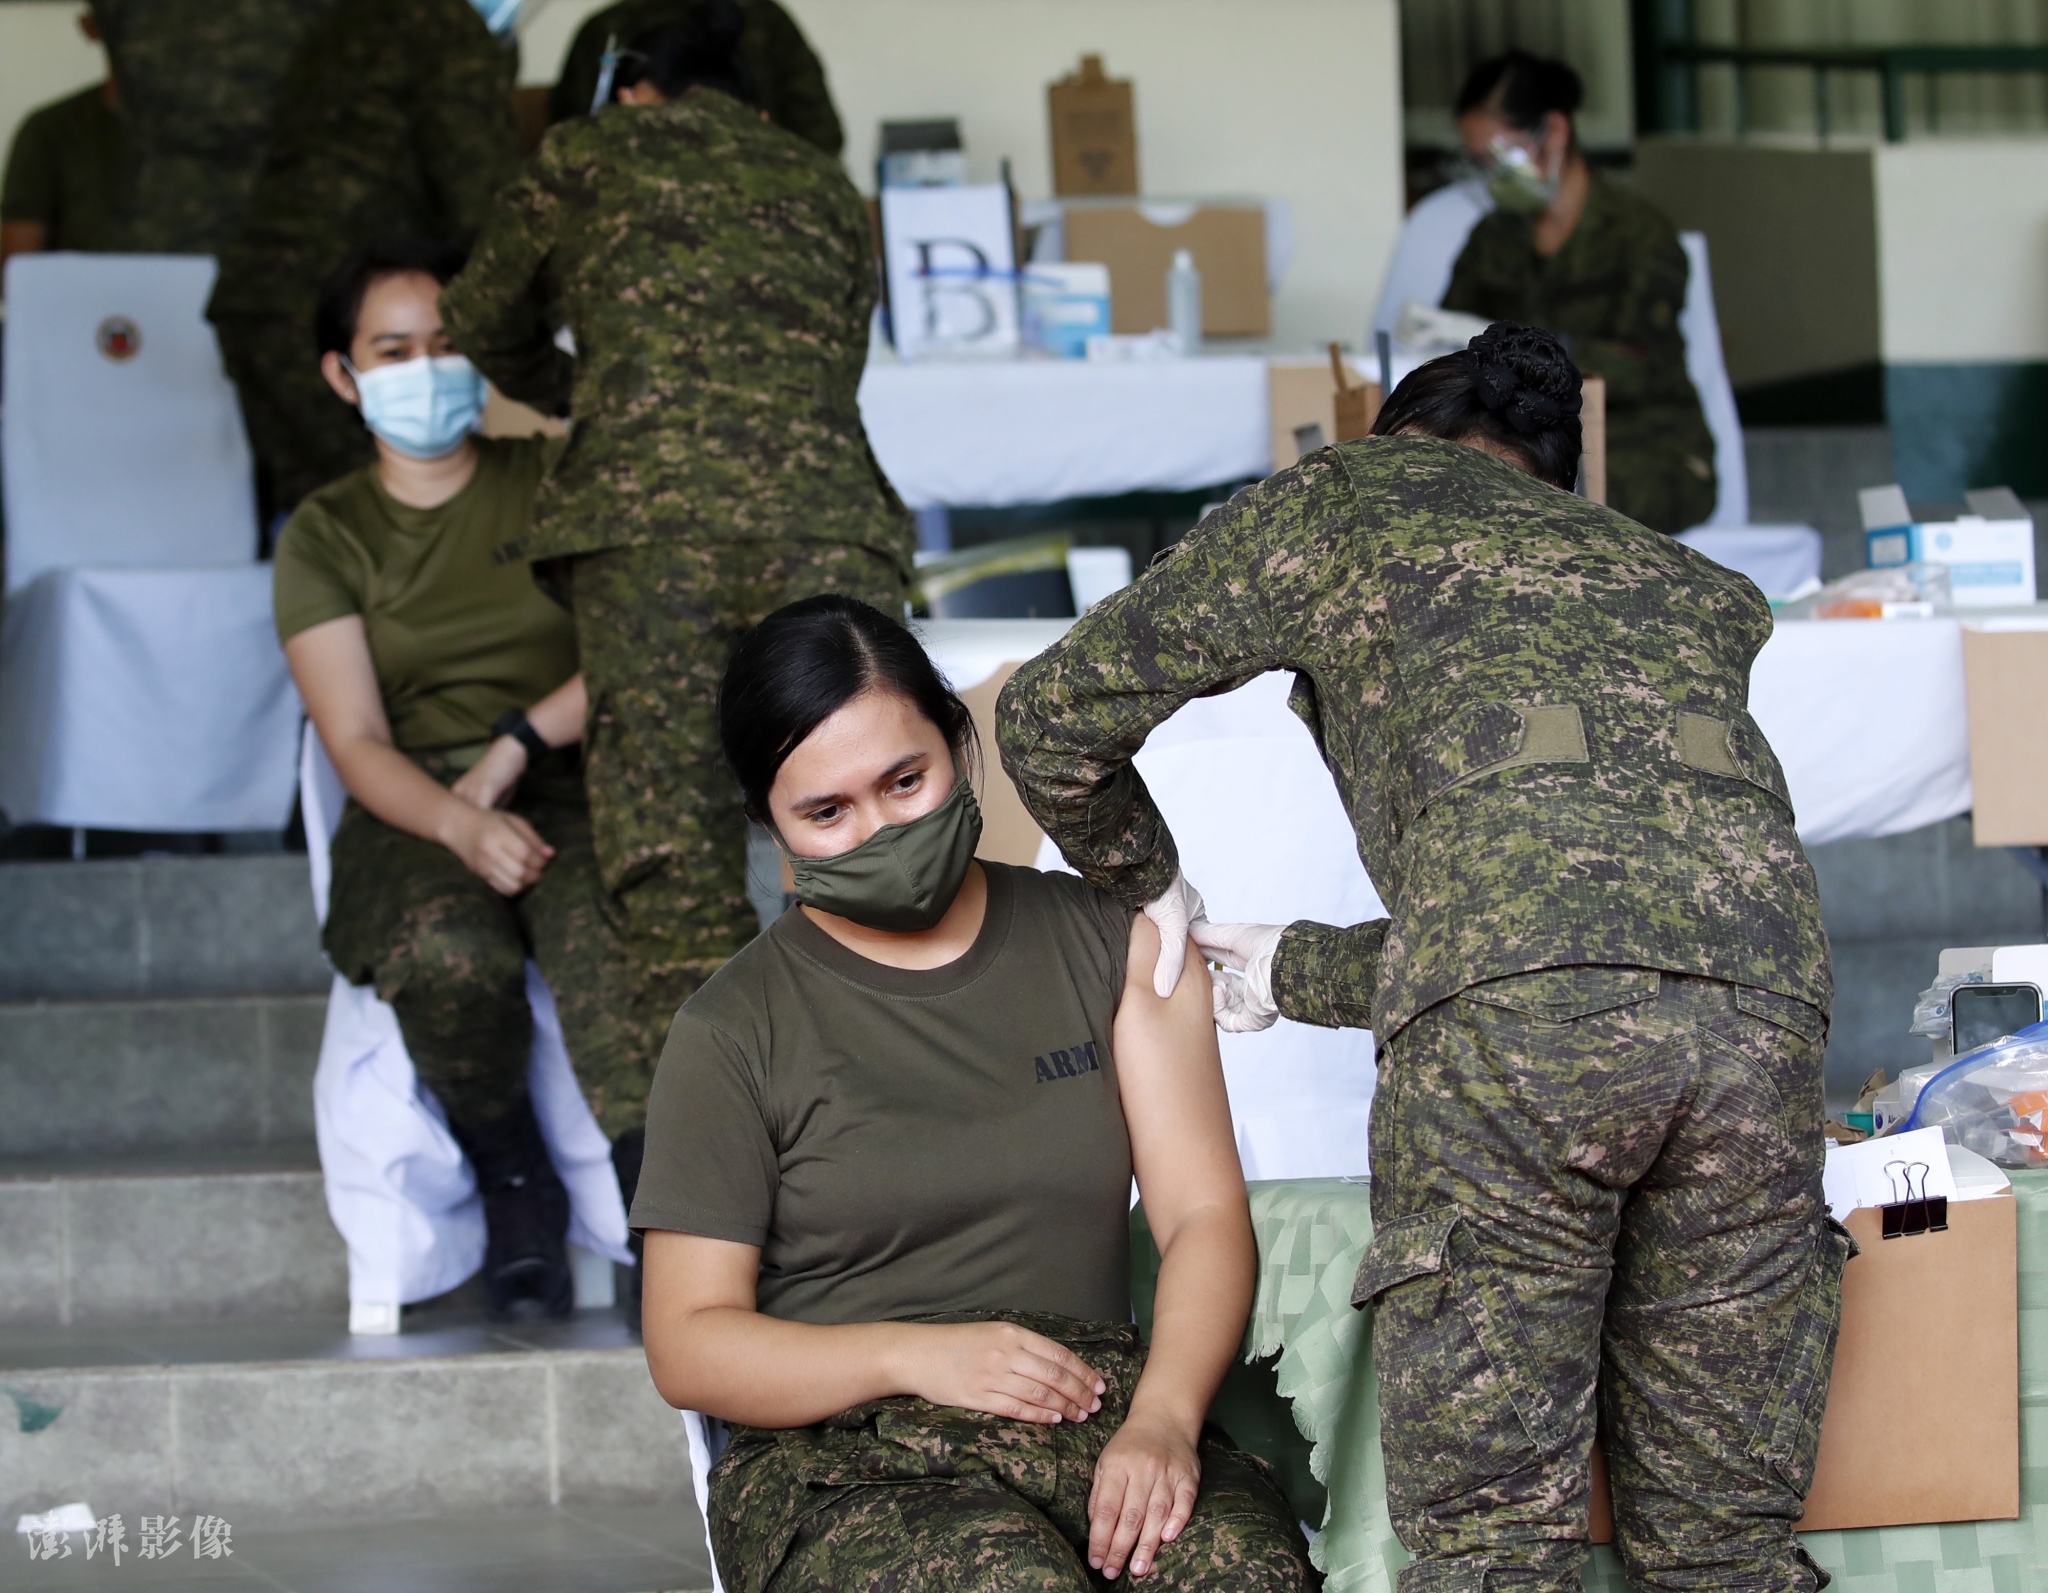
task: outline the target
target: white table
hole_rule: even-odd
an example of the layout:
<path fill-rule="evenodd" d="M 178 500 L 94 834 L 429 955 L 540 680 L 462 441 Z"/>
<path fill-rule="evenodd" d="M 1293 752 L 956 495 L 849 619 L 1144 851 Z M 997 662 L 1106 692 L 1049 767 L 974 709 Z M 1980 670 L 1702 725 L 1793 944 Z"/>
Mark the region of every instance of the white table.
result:
<path fill-rule="evenodd" d="M 1801 621 L 1780 623 L 1752 672 L 1751 709 L 1785 766 L 1802 836 L 1808 843 L 1902 832 L 1966 811 L 1971 801 L 1959 620 L 1917 621 Z M 1354 922 L 1385 911 L 1357 853 L 1354 835 L 1308 732 L 1285 707 L 1290 677 L 1274 672 L 1224 696 L 1193 701 L 1155 731 L 1135 761 L 1179 842 L 1185 872 L 1201 889 L 1216 920 Z M 1247 1176 L 1258 1178 L 1354 1175 L 1367 1171 L 1366 1128 L 1374 1076 L 1371 1035 L 1298 1026 L 1284 1020 L 1261 1035 L 1222 1036 L 1226 1072 Z M 1029 658 L 1062 636 L 1069 621 L 925 621 L 919 630 L 956 689 L 970 690 L 1007 662 Z M 1064 867 L 1049 840 L 1040 848 L 1039 867 Z"/>
<path fill-rule="evenodd" d="M 1262 356 L 1222 355 L 1128 363 L 1041 359 L 904 363 L 879 357 L 868 365 L 859 396 L 864 423 L 877 459 L 907 506 L 989 507 L 1156 490 L 1189 490 L 1267 474 L 1271 466 L 1267 361 Z"/>

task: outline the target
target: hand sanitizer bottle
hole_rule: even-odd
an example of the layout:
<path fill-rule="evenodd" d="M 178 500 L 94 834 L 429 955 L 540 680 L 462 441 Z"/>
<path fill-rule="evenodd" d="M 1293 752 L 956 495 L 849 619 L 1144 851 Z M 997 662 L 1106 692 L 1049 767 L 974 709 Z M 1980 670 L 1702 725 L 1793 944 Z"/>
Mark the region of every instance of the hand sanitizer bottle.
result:
<path fill-rule="evenodd" d="M 1178 341 L 1180 353 L 1185 357 L 1199 354 L 1202 338 L 1202 280 L 1189 250 L 1180 248 L 1175 253 L 1166 281 L 1166 293 L 1169 329 Z"/>

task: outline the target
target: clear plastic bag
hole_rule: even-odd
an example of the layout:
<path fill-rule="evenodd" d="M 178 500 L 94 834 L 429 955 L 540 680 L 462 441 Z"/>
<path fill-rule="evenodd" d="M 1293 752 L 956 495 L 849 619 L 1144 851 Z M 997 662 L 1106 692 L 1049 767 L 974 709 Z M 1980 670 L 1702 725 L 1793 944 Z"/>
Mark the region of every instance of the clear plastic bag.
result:
<path fill-rule="evenodd" d="M 2048 1020 L 1955 1059 L 1924 1082 L 1898 1132 L 1939 1125 L 1950 1142 L 1971 1150 L 2006 1168 L 2048 1167 Z"/>
<path fill-rule="evenodd" d="M 1869 619 L 1927 617 L 1954 611 L 1949 568 L 1925 562 L 1856 571 L 1798 599 L 1777 607 L 1779 617 L 1790 619 Z"/>
<path fill-rule="evenodd" d="M 1951 1010 L 1950 999 L 1955 989 L 1963 985 L 1983 982 L 1985 977 L 1981 972 L 1941 976 L 1918 997 L 1909 1032 L 1915 1035 L 1936 1039 L 1945 1038 L 1951 1033 Z"/>

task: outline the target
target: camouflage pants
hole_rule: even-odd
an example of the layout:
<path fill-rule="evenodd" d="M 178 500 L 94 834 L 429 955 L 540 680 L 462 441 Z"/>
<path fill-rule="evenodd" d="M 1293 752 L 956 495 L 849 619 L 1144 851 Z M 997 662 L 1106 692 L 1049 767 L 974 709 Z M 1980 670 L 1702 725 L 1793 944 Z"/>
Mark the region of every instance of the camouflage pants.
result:
<path fill-rule="evenodd" d="M 1625 968 L 1563 968 L 1487 981 L 1425 1012 L 1387 1042 L 1371 1125 L 1375 1237 L 1358 1276 L 1357 1299 L 1372 1299 L 1390 1513 L 1400 1539 L 1418 1558 L 1400 1574 L 1401 1593 L 1579 1589 L 1589 1503 L 1588 1462 L 1597 1417 L 1612 1486 L 1617 1547 L 1634 1585 L 1645 1590 L 1737 1589 L 1793 1593 L 1825 1582 L 1792 1535 L 1812 1474 L 1836 1337 L 1840 1275 L 1852 1242 L 1827 1219 L 1821 1196 L 1824 1015 L 1799 1001 L 1706 979 Z"/>
<path fill-rule="evenodd" d="M 737 785 L 725 764 L 718 731 L 717 694 L 732 649 L 742 634 L 779 606 L 815 593 L 838 590 L 901 616 L 902 579 L 894 560 L 867 548 L 837 543 L 752 541 L 702 545 L 663 543 L 579 555 L 565 564 L 589 700 L 584 751 L 598 868 L 626 937 L 636 1011 L 652 1056 L 658 1056 L 674 1012 L 704 979 L 759 931 L 746 887 L 747 826 Z"/>
<path fill-rule="evenodd" d="M 374 458 L 374 446 L 356 411 L 331 390 L 319 370 L 310 300 L 304 317 L 224 315 L 215 323 L 225 367 L 236 387 L 252 450 L 269 488 L 268 512 L 288 511 L 312 491 Z"/>
<path fill-rule="evenodd" d="M 371 983 L 392 1006 L 418 1076 L 458 1125 L 493 1119 L 518 1103 L 525 1092 L 533 1030 L 523 966 L 532 957 L 552 989 L 572 1063 L 594 1115 L 609 1137 L 643 1122 L 653 1061 L 625 1016 L 623 960 L 594 867 L 589 820 L 573 755 L 558 754 L 524 778 L 509 808 L 527 820 L 556 851 L 538 883 L 516 898 L 503 897 L 444 847 L 389 826 L 350 801 L 332 845 L 333 885 L 323 944 L 338 971 L 355 983 Z M 424 755 L 416 760 L 445 782 L 457 771 Z"/>
<path fill-rule="evenodd" d="M 1015 1314 L 1008 1318 L 1066 1344 L 1091 1365 L 1107 1384 L 1102 1410 L 1085 1422 L 1036 1427 L 904 1397 L 863 1404 L 813 1427 L 784 1431 L 740 1428 L 711 1475 L 712 1538 L 721 1576 L 733 1593 L 1066 1593 L 1115 1586 L 1086 1567 L 1087 1507 L 1097 1457 L 1124 1417 L 1144 1358 L 1135 1327 Z M 1303 1538 L 1268 1468 L 1211 1428 L 1200 1445 L 1202 1476 L 1196 1511 L 1180 1538 L 1159 1550 L 1154 1570 L 1134 1585 L 1166 1593 L 1298 1593 L 1316 1585 Z"/>

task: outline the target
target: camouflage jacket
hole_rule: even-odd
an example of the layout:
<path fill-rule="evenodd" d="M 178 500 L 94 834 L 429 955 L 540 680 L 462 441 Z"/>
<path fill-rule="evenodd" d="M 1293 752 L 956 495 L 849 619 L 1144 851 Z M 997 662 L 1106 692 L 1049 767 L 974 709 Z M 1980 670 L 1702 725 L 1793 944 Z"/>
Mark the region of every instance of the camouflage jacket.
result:
<path fill-rule="evenodd" d="M 756 102 L 779 125 L 835 157 L 843 150 L 843 131 L 819 61 L 796 23 L 775 0 L 740 0 L 746 23 L 738 49 Z M 608 40 L 615 37 L 624 48 L 649 31 L 688 18 L 693 0 L 620 0 L 588 17 L 576 34 L 549 99 L 550 123 L 589 114 L 601 73 L 601 60 Z"/>
<path fill-rule="evenodd" d="M 1292 704 L 1320 745 L 1390 918 L 1356 926 L 1290 925 L 1275 960 L 1274 988 L 1284 1014 L 1306 1022 L 1395 1032 L 1415 1014 L 1477 981 L 1556 965 L 1635 965 L 1740 982 L 1827 1007 L 1831 980 L 1813 873 L 1798 840 L 1780 766 L 1746 709 L 1750 667 L 1773 623 L 1764 599 L 1746 579 L 1602 507 L 1557 491 L 1476 448 L 1401 436 L 1327 448 L 1241 494 L 1007 683 L 997 709 L 1002 758 L 1034 815 L 1088 880 L 1134 906 L 1160 893 L 1178 865 L 1173 840 L 1130 760 L 1151 729 L 1184 703 L 1278 668 L 1295 673 Z"/>
<path fill-rule="evenodd" d="M 1546 259 L 1535 250 L 1530 217 L 1497 210 L 1478 222 L 1458 260 L 1443 302 L 1446 308 L 1543 327 L 1568 338 L 1574 362 L 1607 382 L 1610 503 L 1660 530 L 1677 531 L 1704 519 L 1712 507 L 1714 444 L 1688 373 L 1680 322 L 1690 265 L 1671 222 L 1649 202 L 1595 172 L 1580 221 L 1557 254 Z M 1691 478 L 1693 506 L 1705 509 L 1680 524 L 1661 524 L 1644 506 L 1672 499 L 1674 484 L 1632 479 L 1675 471 Z"/>
<path fill-rule="evenodd" d="M 344 0 L 305 37 L 282 86 L 268 150 L 241 228 L 225 252 L 209 314 L 309 314 L 318 286 L 352 248 L 385 237 L 410 233 L 465 245 L 480 228 L 493 195 L 516 171 L 520 157 L 511 100 L 517 53 L 491 35 L 469 0 Z"/>
<path fill-rule="evenodd" d="M 865 206 L 835 161 L 727 95 L 699 87 L 669 105 L 612 107 L 551 129 L 530 170 L 502 193 L 467 269 L 441 296 L 444 322 L 457 345 L 507 394 L 576 420 L 566 453 L 542 488 L 524 555 L 535 559 L 665 541 L 802 540 L 864 544 L 909 565 L 910 522 L 870 454 L 857 401 L 876 289 Z M 559 314 L 575 337 L 574 359 L 553 345 L 547 326 Z"/>
<path fill-rule="evenodd" d="M 260 168 L 279 84 L 308 25 L 331 8 L 334 0 L 91 0 L 121 96 L 130 164 L 121 186 L 126 201 L 115 211 L 112 247 L 140 252 L 217 254 L 235 232 Z"/>

